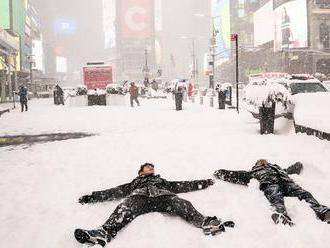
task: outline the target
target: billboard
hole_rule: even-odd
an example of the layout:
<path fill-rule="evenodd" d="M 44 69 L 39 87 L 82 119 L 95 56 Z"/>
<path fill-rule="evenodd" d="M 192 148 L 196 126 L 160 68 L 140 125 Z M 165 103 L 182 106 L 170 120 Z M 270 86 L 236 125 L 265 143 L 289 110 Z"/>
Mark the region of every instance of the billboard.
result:
<path fill-rule="evenodd" d="M 260 45 L 264 44 L 270 41 L 274 40 L 274 35 L 275 31 L 274 24 L 274 18 L 273 3 L 274 2 L 270 1 L 254 13 L 253 20 L 254 18 L 254 46 L 256 47 Z"/>
<path fill-rule="evenodd" d="M 68 70 L 67 64 L 67 60 L 66 58 L 61 56 L 57 56 L 56 59 L 56 72 L 61 73 L 66 73 Z"/>
<path fill-rule="evenodd" d="M 84 83 L 90 91 L 91 88 L 92 89 L 105 89 L 108 84 L 112 83 L 112 67 L 110 66 L 91 66 L 89 67 L 84 67 L 83 69 L 84 79 Z"/>
<path fill-rule="evenodd" d="M 152 37 L 154 33 L 154 0 L 121 0 L 120 2 L 121 34 L 123 39 L 134 39 L 143 40 L 148 39 Z"/>
<path fill-rule="evenodd" d="M 116 45 L 116 29 L 115 25 L 116 17 L 116 0 L 103 0 L 103 23 L 104 43 L 104 47 L 105 49 L 114 48 Z"/>
<path fill-rule="evenodd" d="M 230 23 L 230 1 L 228 0 L 213 0 L 212 3 L 212 14 L 214 22 L 214 26 L 215 28 L 218 32 L 216 36 L 216 41 L 217 49 L 216 47 L 217 60 L 226 60 L 230 58 L 231 54 L 231 45 L 230 36 L 231 32 Z"/>
<path fill-rule="evenodd" d="M 287 1 L 278 7 L 274 11 L 275 28 L 274 47 L 274 51 L 280 51 L 286 49 L 291 49 L 304 48 L 308 47 L 308 34 L 307 11 L 307 5 L 306 0 L 295 0 L 291 1 Z"/>
<path fill-rule="evenodd" d="M 10 15 L 9 0 L 0 0 L 0 28 L 5 29 L 9 29 L 10 27 Z"/>

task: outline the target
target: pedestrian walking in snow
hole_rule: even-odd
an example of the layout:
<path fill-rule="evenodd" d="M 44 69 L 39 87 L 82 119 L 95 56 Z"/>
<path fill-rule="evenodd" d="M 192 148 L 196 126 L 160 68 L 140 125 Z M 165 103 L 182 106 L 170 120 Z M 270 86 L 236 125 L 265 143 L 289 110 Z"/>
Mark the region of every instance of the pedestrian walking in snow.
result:
<path fill-rule="evenodd" d="M 25 111 L 28 111 L 28 98 L 27 100 L 28 95 L 28 91 L 27 87 L 26 87 L 23 85 L 22 84 L 19 88 L 19 90 L 18 94 L 20 98 L 21 110 L 21 112 L 23 112 L 25 107 Z"/>
<path fill-rule="evenodd" d="M 296 197 L 307 202 L 314 211 L 319 219 L 330 224 L 330 209 L 327 207 L 322 205 L 313 197 L 311 193 L 302 188 L 289 177 L 290 174 L 300 174 L 303 168 L 302 164 L 298 162 L 286 169 L 282 169 L 279 165 L 269 163 L 266 159 L 259 159 L 251 171 L 230 171 L 221 169 L 214 173 L 215 177 L 222 180 L 237 184 L 248 185 L 251 179 L 255 179 L 259 181 L 260 185 L 260 190 L 263 191 L 265 196 L 268 200 L 275 211 L 272 215 L 272 219 L 276 224 L 281 223 L 285 225 L 288 224 L 292 227 L 293 223 L 287 212 L 284 202 L 284 197 Z"/>
<path fill-rule="evenodd" d="M 130 101 L 131 107 L 134 107 L 134 101 L 136 102 L 139 107 L 140 105 L 138 98 L 138 87 L 134 84 L 136 83 L 132 82 L 130 87 L 129 89 L 130 97 Z"/>
<path fill-rule="evenodd" d="M 58 85 L 56 85 L 54 91 L 54 101 L 55 105 L 60 105 L 60 104 L 64 105 L 64 92 L 62 88 Z"/>
<path fill-rule="evenodd" d="M 222 222 L 216 217 L 206 217 L 197 211 L 190 202 L 177 196 L 177 194 L 189 192 L 204 189 L 215 183 L 212 179 L 191 181 L 167 181 L 154 173 L 154 165 L 150 163 L 144 163 L 138 172 L 138 177 L 131 182 L 117 187 L 102 191 L 97 191 L 89 195 L 82 196 L 78 201 L 82 204 L 93 203 L 109 201 L 124 198 L 124 201 L 118 205 L 107 221 L 100 227 L 94 230 L 75 229 L 75 237 L 80 243 L 84 243 L 92 245 L 97 244 L 104 246 L 114 238 L 120 230 L 137 217 L 141 215 L 153 212 L 159 212 L 166 213 L 183 218 L 186 221 L 198 228 L 202 228 L 206 235 L 212 234 L 213 235 L 225 231 L 225 227 L 234 227 L 233 221 Z"/>

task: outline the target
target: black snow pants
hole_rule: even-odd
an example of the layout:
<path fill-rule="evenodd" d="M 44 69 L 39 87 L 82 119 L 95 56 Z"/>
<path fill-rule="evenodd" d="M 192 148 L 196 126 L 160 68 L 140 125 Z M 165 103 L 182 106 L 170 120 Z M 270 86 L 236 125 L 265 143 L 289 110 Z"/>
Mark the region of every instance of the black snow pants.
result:
<path fill-rule="evenodd" d="M 287 213 L 284 201 L 284 197 L 298 197 L 299 200 L 303 200 L 307 202 L 314 211 L 319 219 L 323 220 L 324 216 L 329 209 L 328 207 L 322 205 L 315 199 L 311 193 L 305 190 L 298 185 L 292 182 L 293 183 L 270 184 L 263 188 L 264 193 L 270 204 L 274 207 L 276 212 L 287 215 Z"/>
<path fill-rule="evenodd" d="M 23 112 L 24 111 L 24 107 L 25 107 L 25 111 L 29 111 L 28 110 L 27 99 L 26 97 L 21 97 L 20 100 L 21 108 L 21 112 Z"/>
<path fill-rule="evenodd" d="M 110 217 L 103 226 L 104 230 L 105 230 L 113 237 L 115 237 L 118 231 L 119 231 L 137 217 L 144 214 L 155 212 L 167 213 L 174 216 L 178 216 L 197 227 L 201 228 L 203 221 L 205 217 L 194 208 L 191 202 L 180 198 L 176 196 L 167 196 L 151 197 L 145 196 L 137 195 L 126 198 L 121 204 L 120 203 Z"/>
<path fill-rule="evenodd" d="M 138 100 L 138 99 L 137 95 L 136 97 L 134 96 L 130 96 L 130 103 L 132 108 L 134 106 L 134 102 L 132 101 L 135 101 L 139 107 L 140 105 L 140 104 Z"/>

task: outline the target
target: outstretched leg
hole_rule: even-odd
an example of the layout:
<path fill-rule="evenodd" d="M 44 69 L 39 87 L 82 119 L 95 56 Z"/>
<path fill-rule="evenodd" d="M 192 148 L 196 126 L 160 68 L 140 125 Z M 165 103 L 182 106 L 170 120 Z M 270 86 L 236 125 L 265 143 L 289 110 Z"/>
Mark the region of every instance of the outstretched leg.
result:
<path fill-rule="evenodd" d="M 192 224 L 198 228 L 202 228 L 205 234 L 208 235 L 210 234 L 215 235 L 216 233 L 225 232 L 225 226 L 230 227 L 234 227 L 234 222 L 228 221 L 223 223 L 215 217 L 206 217 L 196 210 L 192 204 L 192 203 L 184 199 L 180 198 L 176 196 L 169 196 L 162 198 L 160 203 L 162 212 L 168 213 L 172 215 L 178 216 L 182 218 L 191 224 Z"/>
<path fill-rule="evenodd" d="M 272 214 L 272 218 L 275 223 L 277 224 L 280 222 L 285 225 L 287 224 L 291 226 L 293 224 L 290 217 L 288 216 L 285 205 L 283 192 L 279 184 L 272 184 L 270 185 L 269 185 L 263 189 L 264 193 L 264 194 L 270 203 L 273 208 L 275 209 L 275 213 Z"/>
<path fill-rule="evenodd" d="M 119 231 L 134 219 L 138 216 L 145 213 L 151 212 L 153 206 L 151 201 L 149 197 L 143 196 L 134 196 L 127 198 L 123 203 L 119 204 L 108 220 L 107 220 L 103 226 L 95 230 L 91 230 L 75 229 L 75 238 L 81 243 L 86 243 L 92 245 L 98 244 L 104 246 L 114 238 Z"/>
<path fill-rule="evenodd" d="M 285 196 L 296 197 L 300 198 L 299 199 L 299 200 L 303 200 L 307 202 L 314 211 L 316 213 L 317 217 L 323 221 L 330 222 L 330 218 L 329 214 L 330 210 L 329 208 L 325 206 L 320 204 L 313 196 L 311 193 L 305 190 L 298 185 L 294 183 L 287 183 L 285 187 Z"/>
<path fill-rule="evenodd" d="M 168 213 L 172 215 L 178 216 L 182 218 L 188 222 L 199 228 L 201 228 L 205 217 L 195 209 L 191 202 L 176 196 L 172 196 L 168 197 L 163 197 L 158 200 L 161 200 L 160 205 L 161 203 L 162 212 Z"/>
<path fill-rule="evenodd" d="M 152 202 L 150 198 L 146 196 L 130 196 L 125 201 L 118 205 L 114 212 L 113 212 L 109 218 L 102 227 L 113 237 L 116 236 L 117 232 L 119 231 L 129 223 L 133 220 L 140 215 L 151 212 L 153 210 L 152 206 Z"/>

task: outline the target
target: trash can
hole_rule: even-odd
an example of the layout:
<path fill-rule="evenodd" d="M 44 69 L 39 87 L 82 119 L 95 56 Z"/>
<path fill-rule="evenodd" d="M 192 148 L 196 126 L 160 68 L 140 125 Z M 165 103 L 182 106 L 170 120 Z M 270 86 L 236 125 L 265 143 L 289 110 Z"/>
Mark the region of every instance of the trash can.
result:
<path fill-rule="evenodd" d="M 176 110 L 178 111 L 182 110 L 183 94 L 182 92 L 176 92 L 175 95 L 175 100 Z"/>
<path fill-rule="evenodd" d="M 275 113 L 275 103 L 274 101 L 271 105 L 271 107 L 268 107 L 264 105 L 261 107 L 259 107 L 260 128 L 260 133 L 262 134 L 269 133 L 267 134 L 274 133 L 274 129 Z"/>
<path fill-rule="evenodd" d="M 225 109 L 226 97 L 226 95 L 224 91 L 220 90 L 218 93 L 218 99 L 219 109 Z"/>

